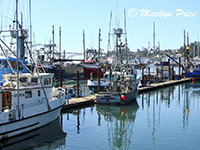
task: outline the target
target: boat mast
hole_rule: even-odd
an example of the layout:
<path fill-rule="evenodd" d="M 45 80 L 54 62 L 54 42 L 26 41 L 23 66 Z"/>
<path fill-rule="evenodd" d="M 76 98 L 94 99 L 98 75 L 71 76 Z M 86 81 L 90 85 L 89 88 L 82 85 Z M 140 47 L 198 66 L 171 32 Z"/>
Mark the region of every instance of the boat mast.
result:
<path fill-rule="evenodd" d="M 155 53 L 155 22 L 153 22 L 153 50 Z"/>
<path fill-rule="evenodd" d="M 61 27 L 59 27 L 59 48 L 60 58 L 61 60 Z"/>
<path fill-rule="evenodd" d="M 128 63 L 128 49 L 127 45 L 128 47 L 127 38 L 126 24 L 126 12 L 124 8 L 124 26 L 125 34 L 124 32 L 125 36 L 125 47 L 126 61 L 127 65 Z"/>
<path fill-rule="evenodd" d="M 54 24 L 52 27 L 52 38 L 53 42 L 52 40 L 53 44 L 53 56 L 52 56 L 54 60 L 54 43 L 55 45 L 54 40 Z"/>
<path fill-rule="evenodd" d="M 32 53 L 32 26 L 31 13 L 31 0 L 29 0 L 29 11 L 30 25 L 30 53 Z"/>
<path fill-rule="evenodd" d="M 83 29 L 83 42 L 82 40 L 83 44 L 83 48 L 84 58 L 84 62 L 85 60 L 85 31 Z"/>
<path fill-rule="evenodd" d="M 17 49 L 17 57 L 18 59 L 19 57 L 19 46 L 20 48 L 18 37 L 19 39 L 18 30 L 18 0 L 16 0 L 16 35 Z M 18 120 L 20 118 L 21 114 L 20 114 L 19 99 L 19 62 L 17 58 L 17 103 L 18 115 Z"/>
<path fill-rule="evenodd" d="M 99 43 L 98 53 L 98 57 L 100 57 L 101 51 L 101 45 L 100 45 L 102 40 L 101 37 L 101 29 L 99 29 L 99 41 L 98 39 Z"/>
<path fill-rule="evenodd" d="M 110 19 L 109 28 L 108 39 L 107 52 L 108 55 L 108 52 L 110 48 L 110 36 L 111 32 L 110 34 L 111 29 L 112 15 L 112 10 L 110 13 Z"/>

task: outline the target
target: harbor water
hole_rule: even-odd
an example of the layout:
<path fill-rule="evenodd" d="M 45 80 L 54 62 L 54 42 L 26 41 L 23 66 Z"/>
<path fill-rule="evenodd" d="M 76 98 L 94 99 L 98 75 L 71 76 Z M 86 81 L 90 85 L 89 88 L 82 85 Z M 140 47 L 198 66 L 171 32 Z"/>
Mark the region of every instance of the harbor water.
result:
<path fill-rule="evenodd" d="M 62 114 L 61 125 L 63 132 L 58 127 L 49 129 L 45 127 L 36 134 L 41 135 L 47 135 L 41 137 L 47 140 L 42 141 L 31 145 L 27 148 L 35 150 L 41 149 L 42 150 L 48 149 L 49 150 L 86 150 L 90 149 L 95 150 L 130 150 L 134 149 L 139 150 L 170 150 L 180 150 L 185 149 L 194 150 L 199 149 L 200 145 L 199 141 L 200 137 L 199 127 L 200 121 L 200 83 L 192 83 L 188 82 L 183 84 L 164 88 L 138 95 L 137 99 L 137 103 L 122 106 L 96 105 L 92 105 L 70 110 Z M 11 148 L 16 145 L 12 144 L 8 146 Z M 29 139 L 38 139 L 34 137 L 26 138 Z M 21 143 L 25 143 L 26 139 Z M 41 136 L 35 136 L 39 138 Z"/>

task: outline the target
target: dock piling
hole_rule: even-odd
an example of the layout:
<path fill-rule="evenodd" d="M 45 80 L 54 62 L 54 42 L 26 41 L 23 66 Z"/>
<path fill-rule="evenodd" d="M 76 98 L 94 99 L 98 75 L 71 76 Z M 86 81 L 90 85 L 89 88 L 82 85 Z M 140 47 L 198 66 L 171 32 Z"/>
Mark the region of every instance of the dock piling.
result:
<path fill-rule="evenodd" d="M 163 80 L 163 65 L 161 68 L 161 80 Z"/>
<path fill-rule="evenodd" d="M 170 81 L 171 80 L 171 76 L 170 63 L 170 59 L 168 57 L 168 80 Z"/>
<path fill-rule="evenodd" d="M 77 71 L 77 97 L 79 97 L 79 71 Z"/>
<path fill-rule="evenodd" d="M 100 67 L 98 70 L 98 92 L 100 92 Z"/>
<path fill-rule="evenodd" d="M 181 59 L 179 56 L 179 58 L 178 71 L 178 78 L 181 79 L 180 71 L 180 67 Z"/>
<path fill-rule="evenodd" d="M 111 91 L 111 89 L 112 77 L 112 69 L 110 68 L 109 80 L 110 82 L 110 87 L 109 87 Z"/>
<path fill-rule="evenodd" d="M 142 86 L 144 86 L 144 67 L 142 67 Z"/>
<path fill-rule="evenodd" d="M 60 87 L 64 86 L 63 85 L 62 83 L 63 81 L 63 73 L 64 72 L 60 71 Z"/>
<path fill-rule="evenodd" d="M 156 83 L 160 82 L 159 81 L 158 76 L 158 66 L 156 69 Z"/>

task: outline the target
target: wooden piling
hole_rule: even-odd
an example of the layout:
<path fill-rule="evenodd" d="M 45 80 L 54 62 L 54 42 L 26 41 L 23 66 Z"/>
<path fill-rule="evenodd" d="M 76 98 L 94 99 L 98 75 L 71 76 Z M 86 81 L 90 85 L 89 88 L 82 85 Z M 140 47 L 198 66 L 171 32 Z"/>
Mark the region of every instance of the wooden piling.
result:
<path fill-rule="evenodd" d="M 144 67 L 142 67 L 142 86 L 144 86 Z"/>
<path fill-rule="evenodd" d="M 161 80 L 163 80 L 163 65 L 161 68 Z"/>
<path fill-rule="evenodd" d="M 156 83 L 158 83 L 158 66 L 156 69 Z"/>
<path fill-rule="evenodd" d="M 179 58 L 178 71 L 178 78 L 181 79 L 180 71 L 180 67 L 181 61 L 180 56 Z"/>
<path fill-rule="evenodd" d="M 77 97 L 79 97 L 79 71 L 77 71 Z"/>
<path fill-rule="evenodd" d="M 110 68 L 109 80 L 110 82 L 110 90 L 111 90 L 112 78 L 112 69 Z"/>
<path fill-rule="evenodd" d="M 171 76 L 170 63 L 170 59 L 168 59 L 168 80 L 171 80 Z"/>
<path fill-rule="evenodd" d="M 148 67 L 148 81 L 150 81 L 151 76 L 150 71 L 150 67 Z"/>
<path fill-rule="evenodd" d="M 63 84 L 63 74 L 61 70 L 60 72 L 60 87 L 64 86 L 63 85 L 62 82 Z"/>
<path fill-rule="evenodd" d="M 98 70 L 98 92 L 100 92 L 100 67 Z"/>

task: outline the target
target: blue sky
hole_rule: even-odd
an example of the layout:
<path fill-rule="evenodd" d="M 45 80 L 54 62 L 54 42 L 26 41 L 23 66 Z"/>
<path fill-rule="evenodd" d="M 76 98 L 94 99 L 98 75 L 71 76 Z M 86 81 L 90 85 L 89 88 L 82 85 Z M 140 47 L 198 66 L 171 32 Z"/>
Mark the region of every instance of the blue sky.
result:
<path fill-rule="evenodd" d="M 101 27 L 102 35 L 102 48 L 106 50 L 107 46 L 109 28 L 110 12 L 112 11 L 113 15 L 112 22 L 112 27 L 116 27 L 118 23 L 123 29 L 123 21 L 124 9 L 126 10 L 128 43 L 129 47 L 132 51 L 136 51 L 139 48 L 148 46 L 148 40 L 152 45 L 153 23 L 154 20 L 156 24 L 156 44 L 160 41 L 161 49 L 178 48 L 183 44 L 183 31 L 184 29 L 189 32 L 190 37 L 190 41 L 197 41 L 200 33 L 199 29 L 200 25 L 200 11 L 198 7 L 200 6 L 200 0 L 151 0 L 103 0 L 99 1 L 95 0 L 78 0 L 74 1 L 70 0 L 32 0 L 32 23 L 34 35 L 34 40 L 35 42 L 44 44 L 49 42 L 52 37 L 52 25 L 55 25 L 55 35 L 56 33 L 55 41 L 58 45 L 58 36 L 59 26 L 62 26 L 62 49 L 68 52 L 82 52 L 82 31 L 85 30 L 86 38 L 86 48 L 98 48 L 98 31 Z M 13 3 L 14 5 L 15 0 L 0 0 L 1 16 L 6 16 L 13 19 L 14 9 Z M 29 27 L 28 14 L 28 0 L 19 0 L 19 5 L 20 12 L 23 12 L 24 16 L 24 26 L 28 28 Z M 163 11 L 166 13 L 170 13 L 173 15 L 166 18 L 155 16 L 142 16 L 140 11 L 143 9 L 149 11 L 152 13 L 157 13 Z M 185 12 L 195 13 L 194 17 L 185 17 L 182 15 L 176 17 L 176 9 L 181 9 Z M 127 12 L 133 7 L 137 12 L 137 17 L 130 17 Z M 1 26 L 5 27 L 11 20 L 1 17 Z"/>

